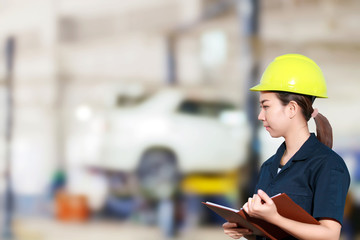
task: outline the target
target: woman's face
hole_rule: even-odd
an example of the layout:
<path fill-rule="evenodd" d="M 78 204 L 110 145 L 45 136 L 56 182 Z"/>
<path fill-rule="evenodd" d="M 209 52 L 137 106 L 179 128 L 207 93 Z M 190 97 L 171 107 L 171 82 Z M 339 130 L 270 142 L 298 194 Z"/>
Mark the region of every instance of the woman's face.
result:
<path fill-rule="evenodd" d="M 263 125 L 273 138 L 284 136 L 288 127 L 290 122 L 287 116 L 286 111 L 286 106 L 283 106 L 275 93 L 271 92 L 260 92 L 260 96 L 259 101 L 261 110 L 258 116 L 258 119 L 263 122 Z"/>

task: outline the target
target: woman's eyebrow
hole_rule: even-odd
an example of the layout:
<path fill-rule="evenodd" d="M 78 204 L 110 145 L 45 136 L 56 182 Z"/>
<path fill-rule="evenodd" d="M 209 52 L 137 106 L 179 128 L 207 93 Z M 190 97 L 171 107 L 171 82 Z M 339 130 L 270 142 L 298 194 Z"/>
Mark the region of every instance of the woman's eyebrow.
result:
<path fill-rule="evenodd" d="M 266 99 L 261 101 L 260 100 L 260 104 L 264 104 L 266 101 L 270 101 Z"/>

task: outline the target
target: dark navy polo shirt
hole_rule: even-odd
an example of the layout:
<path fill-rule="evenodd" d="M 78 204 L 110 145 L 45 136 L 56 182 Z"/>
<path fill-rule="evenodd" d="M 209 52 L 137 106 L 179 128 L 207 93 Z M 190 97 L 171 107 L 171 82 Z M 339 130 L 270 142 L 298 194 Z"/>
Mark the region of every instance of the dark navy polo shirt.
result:
<path fill-rule="evenodd" d="M 308 139 L 289 161 L 282 167 L 278 174 L 278 168 L 282 157 L 286 148 L 285 142 L 279 147 L 275 155 L 269 158 L 261 167 L 255 193 L 260 189 L 264 190 L 270 197 L 279 193 L 287 193 L 291 199 L 303 208 L 310 214 L 317 219 L 324 218 L 331 218 L 342 224 L 345 201 L 350 182 L 350 176 L 347 168 L 342 158 L 331 149 L 319 141 L 313 132 Z"/>

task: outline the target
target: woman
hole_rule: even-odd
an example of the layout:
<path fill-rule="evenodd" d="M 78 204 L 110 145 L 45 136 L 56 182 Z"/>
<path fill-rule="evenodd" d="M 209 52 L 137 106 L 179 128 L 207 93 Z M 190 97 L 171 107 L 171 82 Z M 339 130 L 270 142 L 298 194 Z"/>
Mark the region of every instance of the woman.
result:
<path fill-rule="evenodd" d="M 263 219 L 280 227 L 291 235 L 291 239 L 324 239 L 328 240 L 339 239 L 346 196 L 350 182 L 348 170 L 343 160 L 332 149 L 332 128 L 325 117 L 312 108 L 312 104 L 316 97 L 327 98 L 326 84 L 321 71 L 314 61 L 302 55 L 296 54 L 286 54 L 275 59 L 266 69 L 259 84 L 249 90 L 260 91 L 260 104 L 261 110 L 258 117 L 272 137 L 284 137 L 285 141 L 278 149 L 276 153 L 263 164 L 260 170 L 258 182 L 254 194 L 243 207 L 250 216 Z M 269 196 L 284 192 L 288 194 L 293 200 L 319 221 L 320 225 L 305 224 L 285 218 L 278 214 L 276 207 Z M 252 235 L 250 230 L 239 227 L 234 223 L 226 222 L 223 226 L 225 233 L 235 239 L 242 237 L 249 239 L 265 239 L 267 238 Z M 312 116 L 315 120 L 317 135 L 310 133 L 307 123 Z"/>

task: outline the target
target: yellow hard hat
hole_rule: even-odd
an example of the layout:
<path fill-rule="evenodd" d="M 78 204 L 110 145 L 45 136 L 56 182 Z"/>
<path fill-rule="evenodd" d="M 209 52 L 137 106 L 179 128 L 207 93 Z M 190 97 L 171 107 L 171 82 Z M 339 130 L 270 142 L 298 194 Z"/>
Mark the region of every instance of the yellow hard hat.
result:
<path fill-rule="evenodd" d="M 305 56 L 298 54 L 285 54 L 274 59 L 268 66 L 263 74 L 259 84 L 249 89 L 252 91 L 280 91 L 289 92 L 313 96 L 321 98 L 327 98 L 327 89 L 325 80 L 321 70 L 317 64 L 311 59 Z"/>

